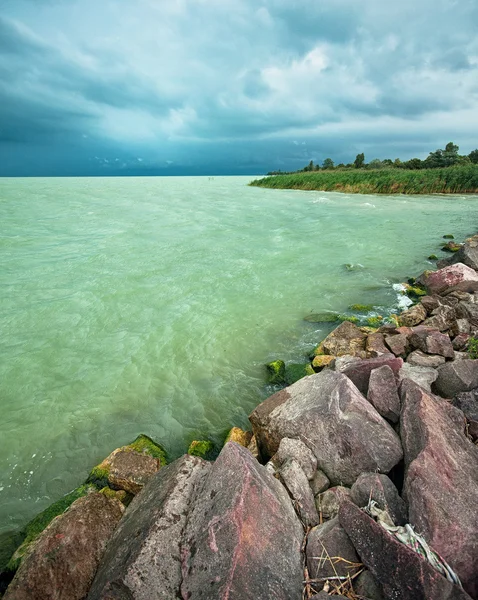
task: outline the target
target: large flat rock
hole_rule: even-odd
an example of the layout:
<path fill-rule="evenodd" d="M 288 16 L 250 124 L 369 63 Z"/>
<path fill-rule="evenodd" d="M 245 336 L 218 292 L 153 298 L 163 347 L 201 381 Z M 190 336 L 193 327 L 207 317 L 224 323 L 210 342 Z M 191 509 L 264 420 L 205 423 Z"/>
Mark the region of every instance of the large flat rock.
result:
<path fill-rule="evenodd" d="M 26 555 L 4 597 L 5 600 L 82 600 L 86 597 L 107 544 L 123 513 L 124 507 L 118 500 L 108 498 L 101 493 L 95 492 L 81 498 L 74 502 L 66 512 L 55 518 L 39 537 L 30 553 Z"/>
<path fill-rule="evenodd" d="M 159 471 L 148 483 L 128 508 L 122 521 L 111 540 L 88 596 L 88 600 L 150 600 L 175 599 L 179 597 L 181 580 L 181 540 L 187 516 L 199 487 L 211 465 L 197 457 L 185 455 Z"/>
<path fill-rule="evenodd" d="M 473 293 L 478 290 L 478 275 L 475 270 L 461 263 L 457 263 L 438 270 L 439 271 L 426 271 L 420 276 L 419 280 L 426 288 L 429 294 L 445 295 L 453 291 L 460 291 Z"/>
<path fill-rule="evenodd" d="M 403 381 L 401 389 L 402 402 L 401 433 L 405 454 L 405 477 L 403 493 L 409 507 L 409 521 L 418 532 L 422 533 L 431 546 L 447 561 L 460 577 L 464 587 L 473 597 L 478 597 L 478 522 L 476 514 L 478 503 L 478 450 L 464 434 L 464 414 L 445 400 L 434 397 L 411 381 Z"/>
<path fill-rule="evenodd" d="M 333 485 L 342 484 L 351 485 L 362 472 L 380 472 L 387 473 L 403 458 L 400 440 L 392 428 L 363 396 L 347 376 L 330 370 L 324 370 L 297 383 L 273 395 L 256 408 L 249 417 L 263 456 L 270 457 L 275 454 L 283 437 L 300 439 L 310 448 L 316 457 L 318 466 L 327 476 Z"/>
<path fill-rule="evenodd" d="M 303 585 L 303 567 L 301 553 L 303 530 L 285 488 L 242 447 L 230 441 L 224 447 L 209 473 L 188 520 L 183 546 L 182 559 L 183 583 L 181 587 L 182 597 L 189 600 L 205 599 L 210 600 L 256 600 L 260 598 L 283 600 L 301 600 Z"/>

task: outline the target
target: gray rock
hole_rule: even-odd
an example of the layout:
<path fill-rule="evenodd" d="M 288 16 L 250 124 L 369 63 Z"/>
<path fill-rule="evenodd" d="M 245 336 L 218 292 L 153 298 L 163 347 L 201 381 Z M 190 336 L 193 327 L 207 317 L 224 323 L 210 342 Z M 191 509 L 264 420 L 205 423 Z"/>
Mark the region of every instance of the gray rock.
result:
<path fill-rule="evenodd" d="M 294 458 L 300 465 L 308 480 L 312 479 L 317 470 L 317 459 L 310 449 L 299 439 L 283 438 L 280 442 L 277 453 L 271 459 L 278 468 L 289 459 Z"/>
<path fill-rule="evenodd" d="M 312 527 L 318 524 L 319 518 L 315 505 L 314 496 L 306 476 L 300 465 L 296 460 L 292 458 L 285 462 L 279 470 L 279 475 L 293 500 L 293 504 L 303 524 L 307 527 Z"/>
<path fill-rule="evenodd" d="M 410 379 L 428 391 L 431 391 L 431 387 L 438 377 L 438 372 L 435 368 L 415 366 L 405 362 L 400 371 L 400 382 L 406 379 Z"/>
<path fill-rule="evenodd" d="M 388 472 L 401 460 L 402 452 L 400 441 L 393 429 L 377 412 L 345 375 L 327 369 L 319 373 L 304 379 L 270 397 L 257 407 L 249 417 L 262 454 L 267 457 L 275 454 L 283 437 L 303 439 L 304 443 L 312 450 L 317 459 L 318 466 L 334 484 L 342 483 L 351 485 L 362 471 Z"/>
<path fill-rule="evenodd" d="M 317 470 L 314 476 L 310 482 L 310 486 L 313 494 L 316 496 L 326 490 L 330 487 L 330 482 L 327 476 L 321 470 Z"/>
<path fill-rule="evenodd" d="M 180 597 L 192 600 L 239 600 L 265 597 L 263 591 L 267 589 L 267 596 L 279 600 L 300 599 L 303 587 L 303 568 L 301 556 L 303 529 L 297 517 L 287 492 L 280 482 L 269 474 L 243 447 L 230 441 L 224 447 L 212 467 L 189 515 L 182 546 L 182 568 L 183 580 Z"/>
<path fill-rule="evenodd" d="M 385 595 L 384 597 L 382 586 L 369 570 L 366 570 L 358 576 L 354 582 L 354 590 L 358 597 L 361 597 L 367 600 L 386 600 Z"/>
<path fill-rule="evenodd" d="M 463 352 L 455 351 L 455 354 L 454 361 L 463 360 L 469 360 L 469 355 L 467 352 Z"/>
<path fill-rule="evenodd" d="M 374 473 L 362 473 L 351 488 L 351 498 L 356 505 L 362 507 L 366 507 L 370 499 L 376 501 L 380 508 L 387 511 L 396 525 L 404 525 L 407 521 L 407 510 L 405 502 L 400 497 L 398 491 L 393 483 L 386 475 Z"/>
<path fill-rule="evenodd" d="M 434 355 L 426 354 L 420 350 L 416 350 L 408 355 L 406 362 L 412 365 L 417 366 L 435 368 L 446 362 L 445 357 L 438 355 Z"/>
<path fill-rule="evenodd" d="M 5 600 L 83 600 L 88 592 L 108 541 L 122 516 L 124 508 L 119 500 L 108 498 L 97 491 L 76 500 L 66 512 L 54 519 L 42 533 L 31 550 L 24 558 L 4 597 Z"/>
<path fill-rule="evenodd" d="M 342 355 L 344 356 L 337 357 L 332 365 L 334 370 L 338 372 L 342 372 L 350 366 L 362 360 L 358 357 L 349 355 Z"/>
<path fill-rule="evenodd" d="M 467 318 L 457 318 L 450 328 L 450 333 L 455 336 L 462 334 L 470 334 L 470 324 Z"/>
<path fill-rule="evenodd" d="M 460 333 L 453 339 L 452 344 L 455 351 L 461 351 L 466 349 L 470 336 L 466 333 Z"/>
<path fill-rule="evenodd" d="M 391 368 L 387 365 L 383 366 L 373 370 L 370 375 L 369 385 L 367 397 L 368 401 L 372 404 L 381 415 L 393 423 L 397 423 L 400 415 L 400 399 L 398 394 L 396 378 Z"/>
<path fill-rule="evenodd" d="M 350 563 L 360 564 L 360 560 L 348 536 L 340 525 L 337 516 L 335 518 L 312 529 L 307 538 L 306 557 L 309 577 L 312 579 L 319 579 L 340 576 L 345 577 L 349 575 L 352 576 L 358 571 L 360 567 L 353 567 Z"/>
<path fill-rule="evenodd" d="M 419 326 L 414 328 L 413 327 L 413 332 L 410 336 L 410 342 L 413 347 L 429 354 L 440 355 L 446 358 L 454 358 L 454 350 L 449 336 L 436 330 L 423 326 Z"/>
<path fill-rule="evenodd" d="M 454 253 L 450 258 L 446 259 L 448 264 L 462 263 L 474 270 L 478 270 L 478 234 L 467 239 L 458 251 Z"/>
<path fill-rule="evenodd" d="M 474 302 L 460 302 L 456 308 L 456 313 L 458 318 L 467 321 L 470 327 L 470 324 L 475 327 L 478 327 L 478 304 Z"/>
<path fill-rule="evenodd" d="M 318 513 L 321 515 L 324 520 L 329 520 L 335 518 L 338 514 L 341 503 L 346 499 L 351 499 L 351 490 L 343 486 L 335 486 L 318 495 L 315 500 Z"/>
<path fill-rule="evenodd" d="M 478 597 L 478 572 L 476 568 L 478 553 L 478 523 L 474 509 L 478 504 L 478 448 L 464 435 L 464 414 L 446 401 L 432 396 L 411 382 L 404 382 L 401 389 L 402 401 L 401 434 L 405 455 L 405 477 L 403 495 L 408 504 L 410 524 L 425 537 L 432 548 L 446 560 L 459 576 L 466 591 L 473 597 Z"/>
<path fill-rule="evenodd" d="M 89 600 L 105 600 L 126 598 L 130 600 L 155 600 L 178 597 L 182 577 L 180 565 L 181 555 L 181 540 L 187 516 L 198 489 L 210 467 L 210 463 L 190 455 L 185 455 L 169 465 L 161 469 L 149 482 L 128 508 L 122 521 L 111 540 L 88 597 Z"/>
<path fill-rule="evenodd" d="M 447 363 L 441 366 L 437 370 L 437 378 L 432 388 L 435 393 L 445 398 L 452 398 L 462 392 L 470 391 L 478 386 L 478 360 L 469 360 L 460 360 Z"/>
<path fill-rule="evenodd" d="M 462 411 L 467 419 L 475 421 L 478 421 L 478 388 L 469 391 L 460 393 L 453 399 L 453 405 Z"/>

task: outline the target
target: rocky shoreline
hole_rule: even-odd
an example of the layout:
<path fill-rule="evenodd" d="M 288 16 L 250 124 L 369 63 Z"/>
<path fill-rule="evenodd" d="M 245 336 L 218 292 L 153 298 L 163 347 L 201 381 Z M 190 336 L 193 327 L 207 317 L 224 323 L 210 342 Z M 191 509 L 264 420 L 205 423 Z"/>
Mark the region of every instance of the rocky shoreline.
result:
<path fill-rule="evenodd" d="M 4 600 L 83 599 L 95 600 L 212 599 L 303 599 L 332 597 L 362 600 L 478 600 L 478 235 L 455 247 L 452 257 L 438 263 L 438 270 L 423 272 L 412 291 L 416 304 L 379 328 L 362 327 L 346 319 L 315 348 L 310 361 L 285 377 L 285 365 L 276 360 L 268 370 L 277 383 L 296 381 L 265 400 L 250 414 L 251 432 L 233 429 L 216 460 L 205 460 L 213 450 L 208 441 L 193 442 L 188 453 L 168 465 L 164 448 L 142 435 L 131 444 L 117 449 L 92 471 L 85 484 L 33 519 L 15 542 L 14 552 L 2 574 L 4 583 L 9 583 Z"/>

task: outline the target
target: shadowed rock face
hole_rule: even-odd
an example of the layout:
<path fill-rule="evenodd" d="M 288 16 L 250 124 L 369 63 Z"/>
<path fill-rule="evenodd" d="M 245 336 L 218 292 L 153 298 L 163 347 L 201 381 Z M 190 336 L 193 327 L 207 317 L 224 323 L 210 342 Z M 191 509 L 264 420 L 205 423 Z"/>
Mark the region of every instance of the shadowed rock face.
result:
<path fill-rule="evenodd" d="M 438 376 L 433 386 L 433 391 L 443 397 L 452 398 L 459 393 L 469 391 L 478 387 L 478 360 L 467 360 L 465 359 L 444 364 L 437 369 Z"/>
<path fill-rule="evenodd" d="M 333 485 L 341 484 L 352 485 L 360 473 L 377 471 L 387 473 L 402 459 L 402 450 L 399 438 L 390 426 L 361 394 L 349 378 L 340 373 L 327 370 L 309 377 L 270 397 L 255 409 L 250 418 L 262 454 L 270 458 L 277 450 L 281 439 L 285 437 L 301 439 L 312 451 L 317 459 L 318 466 L 327 476 Z"/>
<path fill-rule="evenodd" d="M 210 464 L 197 457 L 186 455 L 160 470 L 149 482 L 128 508 L 124 517 L 109 544 L 107 551 L 94 581 L 88 597 L 91 600 L 156 600 L 178 597 L 181 581 L 181 540 L 187 516 L 200 484 L 210 468 Z"/>
<path fill-rule="evenodd" d="M 66 512 L 52 521 L 38 539 L 30 554 L 25 557 L 15 577 L 4 596 L 5 600 L 83 600 L 87 594 L 108 541 L 123 514 L 124 507 L 117 499 L 110 499 L 99 493 L 91 493 L 74 502 Z"/>
<path fill-rule="evenodd" d="M 295 513 L 290 499 L 284 487 L 242 447 L 230 441 L 225 445 L 207 477 L 188 520 L 183 547 L 182 564 L 183 582 L 181 587 L 182 597 L 188 600 L 204 599 L 239 600 L 266 598 L 281 600 L 302 599 L 303 575 L 301 548 L 303 537 L 303 529 Z"/>
<path fill-rule="evenodd" d="M 363 473 L 354 484 L 351 489 L 351 498 L 356 505 L 360 507 L 367 506 L 370 499 L 375 500 L 382 510 L 386 510 L 396 525 L 404 525 L 407 521 L 407 510 L 405 502 L 399 496 L 398 491 L 390 479 L 385 475 L 374 473 Z"/>
<path fill-rule="evenodd" d="M 411 381 L 403 381 L 401 391 L 402 399 L 401 432 L 405 455 L 405 468 L 404 496 L 408 503 L 410 523 L 423 535 L 434 549 L 449 563 L 459 576 L 465 589 L 474 597 L 478 597 L 478 522 L 475 509 L 478 505 L 478 450 L 464 435 L 464 414 L 446 401 L 432 396 Z"/>
<path fill-rule="evenodd" d="M 446 579 L 427 562 L 412 550 L 394 538 L 357 506 L 350 502 L 344 502 L 341 506 L 339 514 L 339 521 L 349 537 L 362 561 L 382 585 L 385 597 L 395 600 L 471 600 L 469 595 Z"/>

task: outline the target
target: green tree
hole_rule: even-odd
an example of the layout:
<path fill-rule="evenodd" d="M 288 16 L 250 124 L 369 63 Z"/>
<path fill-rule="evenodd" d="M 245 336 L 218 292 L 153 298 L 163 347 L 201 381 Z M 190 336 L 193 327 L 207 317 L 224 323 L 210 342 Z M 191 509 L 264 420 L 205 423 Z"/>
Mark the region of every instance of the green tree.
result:
<path fill-rule="evenodd" d="M 368 164 L 368 168 L 371 169 L 382 169 L 384 166 L 383 162 L 379 159 L 377 158 L 375 159 L 374 159 Z"/>
<path fill-rule="evenodd" d="M 471 151 L 468 157 L 472 163 L 477 164 L 478 164 L 478 149 L 474 149 L 476 150 Z"/>
<path fill-rule="evenodd" d="M 365 159 L 364 153 L 359 153 L 361 154 L 357 154 L 354 164 L 355 168 L 363 168 Z"/>
<path fill-rule="evenodd" d="M 459 147 L 452 142 L 449 142 L 444 149 L 438 149 L 435 151 L 430 153 L 423 165 L 426 168 L 441 168 L 454 165 L 463 162 L 463 158 L 458 153 Z"/>
<path fill-rule="evenodd" d="M 334 167 L 334 162 L 331 158 L 327 158 L 323 161 L 322 165 L 323 169 L 333 169 Z"/>
<path fill-rule="evenodd" d="M 404 168 L 415 170 L 422 169 L 423 167 L 423 161 L 422 161 L 418 158 L 413 158 L 408 161 L 407 161 L 402 164 L 406 167 Z"/>

